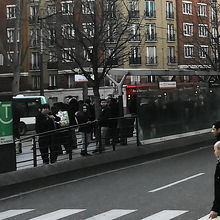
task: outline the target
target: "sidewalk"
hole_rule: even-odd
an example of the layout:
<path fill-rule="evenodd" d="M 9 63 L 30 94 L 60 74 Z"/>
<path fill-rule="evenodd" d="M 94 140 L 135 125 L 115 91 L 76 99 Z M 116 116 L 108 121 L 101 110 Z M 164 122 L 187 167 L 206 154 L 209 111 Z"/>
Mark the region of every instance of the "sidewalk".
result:
<path fill-rule="evenodd" d="M 85 157 L 81 157 L 73 158 L 73 160 L 68 160 L 44 166 L 23 169 L 11 172 L 0 174 L 0 187 L 12 185 L 50 176 L 81 169 L 95 166 L 114 162 L 121 161 L 133 158 L 140 157 L 148 156 L 148 160 L 158 154 L 164 152 L 171 153 L 180 151 L 193 149 L 203 147 L 212 146 L 214 140 L 210 133 L 195 135 L 188 137 L 180 138 L 173 140 L 165 141 L 157 143 L 147 144 L 138 147 L 135 143 L 124 146 L 116 145 L 116 151 L 110 151 L 104 152 L 100 154 L 94 154 L 93 156 Z"/>

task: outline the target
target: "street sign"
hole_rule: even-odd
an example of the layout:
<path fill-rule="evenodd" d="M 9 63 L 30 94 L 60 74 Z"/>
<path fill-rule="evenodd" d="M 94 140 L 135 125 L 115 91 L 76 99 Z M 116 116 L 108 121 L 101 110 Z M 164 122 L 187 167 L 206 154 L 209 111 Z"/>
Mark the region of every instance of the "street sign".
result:
<path fill-rule="evenodd" d="M 159 88 L 162 89 L 175 89 L 176 87 L 176 82 L 174 81 L 170 81 L 172 82 L 159 82 Z"/>
<path fill-rule="evenodd" d="M 12 102 L 8 101 L 0 101 L 0 145 L 10 144 L 13 143 L 13 127 L 12 110 Z"/>

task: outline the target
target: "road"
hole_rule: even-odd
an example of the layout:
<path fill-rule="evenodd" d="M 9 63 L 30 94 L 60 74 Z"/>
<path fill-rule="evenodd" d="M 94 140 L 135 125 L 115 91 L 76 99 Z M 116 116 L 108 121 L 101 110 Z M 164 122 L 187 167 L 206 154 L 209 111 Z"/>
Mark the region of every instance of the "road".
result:
<path fill-rule="evenodd" d="M 29 219 L 36 220 L 76 219 L 102 220 L 118 219 L 123 220 L 167 220 L 171 219 L 180 220 L 203 220 L 208 219 L 207 214 L 209 213 L 213 198 L 213 178 L 216 161 L 211 148 L 205 148 L 149 161 L 137 161 L 134 163 L 121 166 L 112 165 L 95 169 L 97 172 L 86 172 L 79 175 L 70 174 L 58 176 L 48 184 L 40 184 L 42 188 L 34 188 L 27 192 L 22 194 L 18 194 L 8 198 L 0 198 L 0 219 L 8 219 L 25 220 Z"/>

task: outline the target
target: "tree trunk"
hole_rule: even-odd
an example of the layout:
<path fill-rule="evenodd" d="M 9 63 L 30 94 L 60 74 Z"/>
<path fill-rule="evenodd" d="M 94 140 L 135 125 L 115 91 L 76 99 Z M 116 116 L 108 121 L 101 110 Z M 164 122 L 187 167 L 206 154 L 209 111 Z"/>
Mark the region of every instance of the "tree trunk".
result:
<path fill-rule="evenodd" d="M 100 102 L 100 98 L 99 87 L 98 85 L 94 85 L 93 87 L 94 99 L 95 115 L 95 118 L 98 119 L 101 112 Z"/>
<path fill-rule="evenodd" d="M 17 68 L 16 69 L 13 74 L 12 88 L 12 92 L 13 96 L 15 96 L 19 94 L 20 90 L 20 69 L 19 67 Z"/>

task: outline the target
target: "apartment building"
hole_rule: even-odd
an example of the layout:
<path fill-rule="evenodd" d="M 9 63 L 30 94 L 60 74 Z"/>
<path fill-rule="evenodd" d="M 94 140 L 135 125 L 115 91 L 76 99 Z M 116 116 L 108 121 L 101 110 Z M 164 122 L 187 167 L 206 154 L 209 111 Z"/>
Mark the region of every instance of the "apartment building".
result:
<path fill-rule="evenodd" d="M 120 68 L 126 71 L 126 69 L 140 70 L 162 70 L 182 68 L 187 68 L 191 65 L 196 65 L 207 62 L 206 55 L 210 53 L 209 45 L 208 30 L 211 28 L 210 23 L 210 6 L 207 0 L 127 0 L 128 15 L 131 20 L 129 29 L 130 35 L 130 39 L 126 46 L 130 52 L 128 57 L 121 64 Z M 23 0 L 22 37 L 22 42 L 24 54 L 23 58 L 21 76 L 21 90 L 23 94 L 28 90 L 30 94 L 39 94 L 43 81 L 43 87 L 46 92 L 48 97 L 55 97 L 58 90 L 64 96 L 74 93 L 75 87 L 82 87 L 82 84 L 76 82 L 76 73 L 80 74 L 78 66 L 75 62 L 69 62 L 69 57 L 71 50 L 78 51 L 78 56 L 85 60 L 84 65 L 89 68 L 90 58 L 87 51 L 82 50 L 81 46 L 75 43 L 74 38 L 76 33 L 73 27 L 66 21 L 74 15 L 72 14 L 77 14 L 78 20 L 82 23 L 82 27 L 88 36 L 93 37 L 95 31 L 91 27 L 91 23 L 88 19 L 89 15 L 94 13 L 95 1 L 93 0 L 88 1 L 88 8 L 81 5 L 75 6 L 73 0 Z M 5 36 L 4 45 L 9 45 L 9 39 L 12 35 L 12 30 L 16 20 L 15 12 L 16 0 L 5 0 L 0 2 L 0 18 L 2 22 L 2 32 Z M 13 72 L 3 58 L 3 52 L 0 53 L 0 92 L 11 91 L 10 86 Z M 131 77 L 126 83 L 140 83 L 156 81 L 156 77 L 149 76 L 145 77 Z M 114 59 L 115 67 L 119 64 L 117 59 Z M 106 80 L 102 85 L 109 85 Z M 63 45 L 62 49 L 56 45 Z M 7 48 L 8 53 L 10 54 L 9 48 Z"/>
<path fill-rule="evenodd" d="M 28 32 L 27 13 L 26 0 L 22 1 L 19 6 L 21 14 L 21 19 L 19 23 L 19 21 L 17 12 L 16 7 L 17 1 L 13 0 L 5 0 L 0 2 L 0 21 L 1 19 L 0 36 L 1 40 L 0 45 L 0 92 L 3 93 L 8 91 L 12 91 L 12 83 L 13 75 L 17 68 L 18 68 L 14 62 L 14 59 L 19 57 L 15 55 L 17 54 L 21 58 L 19 68 L 20 74 L 21 88 L 22 90 L 27 89 L 26 84 L 26 78 L 28 74 L 28 56 L 26 56 L 28 45 Z M 17 29 L 15 28 L 17 23 Z M 17 32 L 17 35 L 14 33 Z"/>
<path fill-rule="evenodd" d="M 210 64 L 211 48 L 212 43 L 210 37 L 211 39 L 212 27 L 211 18 L 212 10 L 211 5 L 209 0 L 182 0 L 177 2 L 177 22 L 178 26 L 177 30 L 178 38 L 178 54 L 179 60 L 178 64 L 180 68 L 206 68 Z"/>
<path fill-rule="evenodd" d="M 131 40 L 129 45 L 131 48 L 131 56 L 129 62 L 125 67 L 134 68 L 146 68 L 159 69 L 176 68 L 177 60 L 177 49 L 176 26 L 176 13 L 175 11 L 176 5 L 175 1 L 170 0 L 168 1 L 161 0 L 157 1 L 151 0 L 132 0 L 128 1 L 130 12 L 130 16 L 134 21 L 133 30 L 131 31 L 135 32 L 135 21 L 141 22 L 141 26 L 136 35 L 137 37 Z M 140 43 L 137 47 L 135 44 L 138 40 Z"/>

